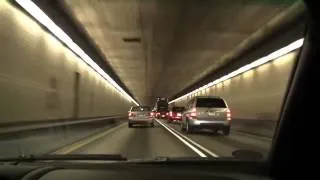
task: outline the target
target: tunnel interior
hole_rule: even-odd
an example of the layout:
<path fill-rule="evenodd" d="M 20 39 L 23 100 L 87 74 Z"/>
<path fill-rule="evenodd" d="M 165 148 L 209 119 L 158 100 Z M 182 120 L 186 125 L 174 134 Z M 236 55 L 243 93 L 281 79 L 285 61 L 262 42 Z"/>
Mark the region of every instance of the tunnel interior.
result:
<path fill-rule="evenodd" d="M 219 146 L 218 154 L 230 153 L 231 147 L 251 147 L 267 153 L 298 55 L 303 42 L 306 19 L 305 7 L 302 2 L 297 0 L 277 1 L 270 0 L 262 1 L 219 0 L 191 1 L 162 1 L 64 0 L 34 1 L 24 0 L 0 1 L 0 95 L 0 134 L 4 135 L 0 140 L 0 144 L 16 148 L 18 144 L 26 148 L 25 152 L 32 152 L 31 144 L 50 140 L 57 142 L 34 152 L 53 152 L 58 148 L 92 134 L 114 128 L 118 130 L 104 140 L 115 146 L 105 151 L 114 153 L 118 150 L 131 157 L 145 157 L 164 154 L 176 156 L 194 154 L 175 141 L 166 131 L 168 127 L 157 120 L 156 131 L 139 128 L 135 131 L 124 130 L 123 122 L 128 120 L 128 111 L 131 106 L 142 105 L 154 106 L 156 97 L 167 97 L 171 106 L 185 106 L 188 101 L 197 96 L 219 96 L 224 98 L 231 110 L 233 127 L 237 135 L 228 140 L 218 136 L 216 142 L 210 141 L 205 133 L 190 138 L 211 148 Z M 107 118 L 108 122 L 89 123 L 52 129 L 42 136 L 40 131 L 34 135 L 26 130 L 29 126 L 46 127 L 55 123 L 67 124 L 71 121 L 86 121 L 93 118 Z M 103 140 L 97 140 L 94 144 L 95 149 L 81 148 L 74 151 L 80 153 L 101 152 L 105 145 Z M 170 144 L 165 151 L 151 139 L 164 139 Z M 179 129 L 179 125 L 175 124 L 169 127 L 173 133 Z M 13 134 L 14 140 L 10 144 L 5 140 Z M 68 146 L 57 152 L 72 152 Z M 135 140 L 147 137 L 136 144 Z M 98 135 L 89 138 L 99 139 Z M 223 144 L 231 142 L 231 146 Z M 135 149 L 130 151 L 131 145 Z M 10 153 L 10 149 L 3 154 Z M 150 148 L 143 149 L 144 145 Z"/>
<path fill-rule="evenodd" d="M 257 40 L 251 36 L 267 36 L 269 33 L 257 34 L 270 23 L 273 31 L 279 29 L 280 24 L 284 26 L 291 22 L 271 22 L 278 21 L 280 14 L 287 18 L 286 11 L 291 11 L 291 15 L 300 16 L 294 1 L 205 1 L 198 2 L 194 1 L 116 1 L 81 1 L 67 0 L 61 2 L 65 10 L 69 12 L 78 26 L 82 28 L 102 54 L 105 59 L 136 99 L 143 104 L 151 104 L 156 97 L 172 97 L 183 90 L 231 61 L 235 61 L 237 57 L 229 58 L 235 49 L 247 48 L 244 42 Z M 124 41 L 130 39 L 139 39 L 139 41 Z"/>

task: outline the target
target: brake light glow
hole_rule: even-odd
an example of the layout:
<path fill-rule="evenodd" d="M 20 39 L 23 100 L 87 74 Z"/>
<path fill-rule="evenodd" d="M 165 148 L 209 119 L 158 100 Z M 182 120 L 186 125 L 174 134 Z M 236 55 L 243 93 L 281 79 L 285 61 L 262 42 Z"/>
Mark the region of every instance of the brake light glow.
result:
<path fill-rule="evenodd" d="M 177 113 L 177 116 L 182 116 L 182 114 L 181 113 Z"/>
<path fill-rule="evenodd" d="M 165 114 L 168 115 L 168 112 Z"/>
<path fill-rule="evenodd" d="M 230 122 L 231 118 L 231 113 L 230 109 L 227 109 L 227 120 L 229 120 Z"/>
<path fill-rule="evenodd" d="M 169 114 L 170 116 L 171 118 L 173 114 L 172 115 L 172 111 L 171 110 Z"/>
<path fill-rule="evenodd" d="M 154 113 L 152 112 L 151 111 L 150 116 L 154 116 Z"/>
<path fill-rule="evenodd" d="M 196 118 L 197 116 L 196 108 L 193 108 L 190 115 L 192 118 Z"/>

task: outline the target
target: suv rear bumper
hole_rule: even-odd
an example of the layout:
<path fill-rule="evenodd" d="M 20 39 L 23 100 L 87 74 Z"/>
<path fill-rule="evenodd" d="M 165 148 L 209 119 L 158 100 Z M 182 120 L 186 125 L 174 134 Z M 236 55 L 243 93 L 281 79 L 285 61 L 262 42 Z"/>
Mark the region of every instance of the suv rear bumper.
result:
<path fill-rule="evenodd" d="M 167 116 L 166 114 L 159 114 L 161 115 L 157 115 L 156 118 L 160 119 L 164 119 L 168 117 Z"/>
<path fill-rule="evenodd" d="M 217 128 L 221 127 L 230 126 L 230 121 L 225 120 L 223 121 L 216 121 L 202 120 L 193 119 L 189 120 L 189 125 L 193 127 L 197 127 L 202 128 L 200 127 L 207 128 L 205 127 L 209 128 L 213 128 L 215 127 Z"/>
<path fill-rule="evenodd" d="M 169 117 L 167 118 L 171 121 L 182 121 L 182 117 L 180 116 L 178 117 Z"/>
<path fill-rule="evenodd" d="M 129 119 L 128 123 L 131 124 L 150 124 L 154 123 L 154 120 L 152 119 L 144 119 L 140 120 L 134 119 Z"/>

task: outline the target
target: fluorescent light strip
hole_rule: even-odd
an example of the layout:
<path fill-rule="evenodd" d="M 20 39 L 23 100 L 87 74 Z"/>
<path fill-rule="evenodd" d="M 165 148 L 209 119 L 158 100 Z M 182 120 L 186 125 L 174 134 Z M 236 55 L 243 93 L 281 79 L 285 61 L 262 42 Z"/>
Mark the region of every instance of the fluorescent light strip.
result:
<path fill-rule="evenodd" d="M 241 67 L 238 69 L 213 81 L 207 84 L 184 95 L 169 102 L 169 104 L 180 100 L 188 96 L 196 93 L 202 90 L 220 83 L 233 77 L 257 67 L 282 56 L 288 53 L 301 47 L 303 44 L 304 39 L 302 38 L 301 38 L 278 50 L 273 52 L 268 55 L 261 58 L 251 63 Z"/>
<path fill-rule="evenodd" d="M 76 54 L 86 63 L 105 79 L 110 83 L 111 83 L 116 90 L 130 101 L 131 101 L 137 105 L 139 105 L 136 101 L 119 86 L 114 80 L 95 63 L 77 44 L 73 42 L 73 40 L 59 27 L 35 4 L 30 0 L 14 0 L 40 23 L 43 25 L 58 38 L 64 43 Z"/>

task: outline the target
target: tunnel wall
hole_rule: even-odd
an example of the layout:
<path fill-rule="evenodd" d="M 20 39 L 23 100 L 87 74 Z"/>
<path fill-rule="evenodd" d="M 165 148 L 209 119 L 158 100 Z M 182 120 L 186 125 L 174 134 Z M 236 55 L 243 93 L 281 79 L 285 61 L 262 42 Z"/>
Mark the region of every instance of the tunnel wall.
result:
<path fill-rule="evenodd" d="M 0 4 L 0 112 L 0 123 L 56 119 L 107 116 L 125 114 L 132 103 L 128 101 L 114 89 L 111 85 L 68 49 L 52 35 L 46 31 L 30 17 L 14 7 L 6 1 L 1 1 Z M 78 82 L 76 76 L 80 76 Z"/>
<path fill-rule="evenodd" d="M 294 51 L 275 60 L 248 71 L 235 77 L 203 90 L 191 96 L 206 95 L 213 95 L 223 97 L 227 102 L 231 110 L 232 114 L 233 123 L 235 127 L 244 131 L 270 136 L 273 134 L 274 128 L 280 112 L 282 103 L 283 102 L 288 83 L 298 51 Z M 190 96 L 179 101 L 174 105 L 184 105 L 192 97 Z"/>

